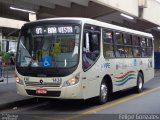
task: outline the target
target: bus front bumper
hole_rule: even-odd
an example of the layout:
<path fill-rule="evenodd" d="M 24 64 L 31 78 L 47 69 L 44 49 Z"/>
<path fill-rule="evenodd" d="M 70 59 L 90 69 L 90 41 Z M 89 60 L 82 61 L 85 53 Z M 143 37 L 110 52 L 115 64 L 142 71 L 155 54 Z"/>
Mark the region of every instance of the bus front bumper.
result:
<path fill-rule="evenodd" d="M 16 83 L 17 87 L 17 93 L 24 96 L 42 97 L 45 98 L 52 98 L 67 99 L 84 99 L 83 95 L 83 91 L 80 83 L 79 83 L 75 85 L 65 87 L 57 88 L 53 88 L 49 87 L 51 88 L 47 87 L 49 88 L 33 87 L 34 86 L 30 87 L 26 86 Z M 47 91 L 47 93 L 43 94 L 38 94 L 35 92 L 39 89 L 43 89 Z"/>

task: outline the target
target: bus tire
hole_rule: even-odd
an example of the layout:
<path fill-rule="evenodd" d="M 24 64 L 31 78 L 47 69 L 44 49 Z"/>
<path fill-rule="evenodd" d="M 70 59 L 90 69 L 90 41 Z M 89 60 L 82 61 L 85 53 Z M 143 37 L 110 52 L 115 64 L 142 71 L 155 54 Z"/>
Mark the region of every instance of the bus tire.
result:
<path fill-rule="evenodd" d="M 144 81 L 143 83 L 144 79 L 143 74 L 140 72 L 139 71 L 137 78 L 137 86 L 135 88 L 136 93 L 141 93 L 143 90 L 143 85 Z"/>
<path fill-rule="evenodd" d="M 103 80 L 100 86 L 100 93 L 98 97 L 98 103 L 100 104 L 104 104 L 108 101 L 109 97 L 109 87 L 107 83 Z"/>

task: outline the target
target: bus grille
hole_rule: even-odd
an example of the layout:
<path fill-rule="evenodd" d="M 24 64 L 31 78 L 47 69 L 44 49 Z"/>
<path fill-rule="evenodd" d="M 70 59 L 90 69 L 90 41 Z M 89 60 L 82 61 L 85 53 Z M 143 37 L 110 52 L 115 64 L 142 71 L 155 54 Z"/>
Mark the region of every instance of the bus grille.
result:
<path fill-rule="evenodd" d="M 37 82 L 26 82 L 25 80 L 25 84 L 26 86 L 30 86 L 43 87 L 60 87 L 61 84 L 57 83 L 59 84 L 54 83 L 50 83 L 46 82 L 48 83 L 44 82 L 43 83 Z"/>

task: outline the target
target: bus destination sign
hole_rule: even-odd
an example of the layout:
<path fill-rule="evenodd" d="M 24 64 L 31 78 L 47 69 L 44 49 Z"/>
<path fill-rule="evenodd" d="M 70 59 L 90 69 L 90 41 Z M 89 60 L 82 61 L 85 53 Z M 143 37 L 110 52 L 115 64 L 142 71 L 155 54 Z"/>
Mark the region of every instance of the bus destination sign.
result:
<path fill-rule="evenodd" d="M 46 34 L 57 34 L 55 33 L 64 34 L 69 34 L 73 33 L 73 27 L 71 26 L 62 26 L 64 27 L 58 26 L 52 26 L 48 27 L 39 27 L 35 28 L 35 32 L 37 35 Z"/>

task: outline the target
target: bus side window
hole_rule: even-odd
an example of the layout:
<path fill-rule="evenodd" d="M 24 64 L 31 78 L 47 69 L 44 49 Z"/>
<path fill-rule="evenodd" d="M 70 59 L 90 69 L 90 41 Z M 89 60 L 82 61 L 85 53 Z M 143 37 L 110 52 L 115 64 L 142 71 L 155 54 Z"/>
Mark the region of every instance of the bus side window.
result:
<path fill-rule="evenodd" d="M 142 51 L 140 45 L 141 47 L 140 43 L 141 45 L 140 41 L 140 37 L 136 35 L 132 35 L 132 38 L 133 50 L 134 57 L 138 58 L 136 57 L 141 57 L 142 55 Z"/>
<path fill-rule="evenodd" d="M 127 33 L 125 33 L 124 35 L 123 33 L 124 42 L 125 56 L 130 58 L 134 56 L 133 55 L 132 42 L 131 35 Z"/>
<path fill-rule="evenodd" d="M 84 33 L 83 46 L 83 69 L 85 70 L 91 67 L 95 62 L 100 54 L 100 33 L 92 31 L 87 30 L 86 29 Z"/>
<path fill-rule="evenodd" d="M 141 48 L 139 47 L 134 47 L 133 49 L 134 57 L 141 57 Z"/>
<path fill-rule="evenodd" d="M 137 46 L 140 47 L 140 38 L 138 36 L 134 35 L 132 37 L 132 42 L 133 46 Z"/>
<path fill-rule="evenodd" d="M 124 58 L 125 57 L 125 53 L 124 46 L 120 45 L 117 45 L 115 49 L 115 53 L 117 58 Z"/>
<path fill-rule="evenodd" d="M 153 47 L 152 39 L 148 38 L 147 39 L 147 47 Z"/>
<path fill-rule="evenodd" d="M 121 32 L 115 32 L 115 36 L 116 44 L 118 44 L 122 45 L 124 42 L 124 40 Z"/>
<path fill-rule="evenodd" d="M 115 57 L 114 51 L 113 36 L 113 31 L 112 30 L 104 29 L 103 30 L 103 52 L 104 58 L 111 58 Z"/>
<path fill-rule="evenodd" d="M 129 58 L 133 57 L 132 47 L 130 46 L 125 46 L 124 49 L 125 49 L 125 53 L 126 57 L 130 57 Z"/>
<path fill-rule="evenodd" d="M 117 58 L 124 58 L 125 56 L 125 52 L 124 47 L 123 43 L 124 45 L 124 39 L 121 32 L 115 32 L 115 44 L 116 42 L 115 50 L 115 54 Z"/>
<path fill-rule="evenodd" d="M 142 53 L 142 57 L 147 57 L 147 47 L 146 49 L 147 45 L 146 42 L 146 38 L 142 37 L 141 40 L 141 45 Z"/>
<path fill-rule="evenodd" d="M 148 38 L 147 39 L 147 56 L 150 57 L 152 56 L 153 52 L 153 44 L 152 41 L 153 43 L 152 39 Z"/>

